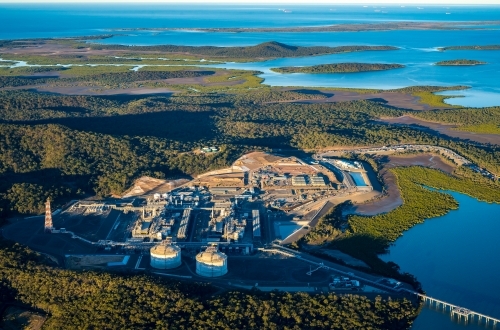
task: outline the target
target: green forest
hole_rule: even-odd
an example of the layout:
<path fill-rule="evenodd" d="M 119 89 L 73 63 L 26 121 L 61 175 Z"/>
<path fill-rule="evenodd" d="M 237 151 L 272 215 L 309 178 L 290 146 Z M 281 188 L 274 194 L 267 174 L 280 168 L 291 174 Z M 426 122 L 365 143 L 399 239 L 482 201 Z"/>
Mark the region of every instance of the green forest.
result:
<path fill-rule="evenodd" d="M 265 42 L 254 46 L 236 47 L 164 45 L 148 46 L 131 46 L 94 43 L 82 36 L 82 39 L 77 38 L 24 40 L 20 42 L 6 40 L 0 42 L 0 48 L 6 48 L 50 45 L 55 44 L 64 45 L 70 49 L 88 49 L 95 52 L 73 54 L 48 52 L 43 54 L 17 54 L 7 53 L 1 54 L 4 60 L 18 60 L 25 61 L 31 64 L 46 65 L 69 64 L 149 64 L 164 65 L 169 64 L 200 65 L 207 64 L 206 59 L 221 61 L 256 61 L 276 58 L 293 57 L 300 57 L 353 52 L 399 50 L 395 46 L 366 46 L 360 45 L 329 47 L 325 46 L 308 46 L 310 47 L 288 45 L 274 41 Z M 113 54 L 106 52 L 111 50 Z"/>
<path fill-rule="evenodd" d="M 0 240 L 0 308 L 13 303 L 42 311 L 48 316 L 43 329 L 192 329 L 336 329 L 408 329 L 416 315 L 416 309 L 410 301 L 376 298 L 372 300 L 362 296 L 353 295 L 317 294 L 297 293 L 293 294 L 279 292 L 263 293 L 256 291 L 233 291 L 217 294 L 217 288 L 204 284 L 174 282 L 145 275 L 139 276 L 92 272 L 78 272 L 56 268 L 44 264 L 41 256 L 30 250 L 19 245 Z"/>
<path fill-rule="evenodd" d="M 408 127 L 384 124 L 373 120 L 382 117 L 397 117 L 408 111 L 391 108 L 374 101 L 355 101 L 319 104 L 299 104 L 279 101 L 286 99 L 296 100 L 325 98 L 325 94 L 300 89 L 285 91 L 267 88 L 241 93 L 213 93 L 113 96 L 74 96 L 38 93 L 31 91 L 0 91 L 0 98 L 0 180 L 2 208 L 5 212 L 36 213 L 42 211 L 44 199 L 50 195 L 58 206 L 73 196 L 121 194 L 137 177 L 146 174 L 161 178 L 195 175 L 209 170 L 226 166 L 248 150 L 276 148 L 293 150 L 322 148 L 330 146 L 354 146 L 417 143 L 439 145 L 452 149 L 494 173 L 500 173 L 500 149 L 494 146 L 473 145 Z M 213 156 L 198 155 L 192 152 L 203 145 L 219 145 L 223 151 Z M 468 110 L 449 110 L 453 112 L 419 112 L 422 116 L 436 114 L 445 118 L 461 117 L 460 112 Z M 98 76 L 113 80 L 129 77 L 128 73 L 112 73 Z M 492 118 L 498 117 L 495 109 L 484 109 Z M 152 77 L 163 72 L 154 72 L 145 76 Z M 476 117 L 471 114 L 471 125 Z"/>
<path fill-rule="evenodd" d="M 365 63 L 335 63 L 333 64 L 325 64 L 312 66 L 296 67 L 285 67 L 273 68 L 270 70 L 280 73 L 351 73 L 356 72 L 379 71 L 388 70 L 400 68 L 404 68 L 404 65 L 396 64 Z"/>
<path fill-rule="evenodd" d="M 412 113 L 413 116 L 429 121 L 443 123 L 459 125 L 455 129 L 457 130 L 474 132 L 479 133 L 500 134 L 500 107 L 491 107 L 487 108 L 468 108 L 444 110 L 440 110 L 417 112 Z"/>
<path fill-rule="evenodd" d="M 464 45 L 460 46 L 453 46 L 441 47 L 437 49 L 441 51 L 454 50 L 498 50 L 500 49 L 500 45 Z"/>
<path fill-rule="evenodd" d="M 479 61 L 475 60 L 463 59 L 459 59 L 455 60 L 449 60 L 437 62 L 436 61 L 435 65 L 446 66 L 469 66 L 486 64 L 486 62 Z"/>
<path fill-rule="evenodd" d="M 397 50 L 398 48 L 390 46 L 340 46 L 336 47 L 318 46 L 312 46 L 308 47 L 288 45 L 274 41 L 271 41 L 253 46 L 239 47 L 194 46 L 161 45 L 159 46 L 128 46 L 114 45 L 92 44 L 92 49 L 124 50 L 133 51 L 153 51 L 165 53 L 186 53 L 191 55 L 206 56 L 214 58 L 251 59 L 255 60 L 261 58 L 299 57 L 350 52 L 381 50 Z"/>

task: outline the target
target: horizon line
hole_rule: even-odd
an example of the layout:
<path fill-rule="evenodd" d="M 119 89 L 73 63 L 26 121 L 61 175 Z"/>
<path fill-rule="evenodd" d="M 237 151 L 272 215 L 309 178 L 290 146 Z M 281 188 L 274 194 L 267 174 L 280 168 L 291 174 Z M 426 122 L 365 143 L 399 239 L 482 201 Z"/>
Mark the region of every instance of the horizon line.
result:
<path fill-rule="evenodd" d="M 369 0 L 362 2 L 346 3 L 348 2 L 336 3 L 326 0 L 316 0 L 309 3 L 297 2 L 290 0 L 275 0 L 271 2 L 264 0 L 255 0 L 251 2 L 243 2 L 235 3 L 231 0 L 211 0 L 207 1 L 199 0 L 185 0 L 181 1 L 177 0 L 149 0 L 145 1 L 131 0 L 108 0 L 104 1 L 94 0 L 29 0 L 21 2 L 17 0 L 0 0 L 0 4 L 13 4 L 17 5 L 38 4 L 125 4 L 187 4 L 203 4 L 207 5 L 216 4 L 221 4 L 233 6 L 248 5 L 270 6 L 287 4 L 295 6 L 323 5 L 328 6 L 345 6 L 368 5 L 384 5 L 400 7 L 406 5 L 432 6 L 432 7 L 445 5 L 448 6 L 482 6 L 486 5 L 493 6 L 500 6 L 500 3 L 496 0 L 470 1 L 460 3 L 456 3 L 456 0 L 446 0 L 436 3 L 431 0 L 418 1 L 408 0 L 401 0 L 397 2 L 378 2 Z"/>

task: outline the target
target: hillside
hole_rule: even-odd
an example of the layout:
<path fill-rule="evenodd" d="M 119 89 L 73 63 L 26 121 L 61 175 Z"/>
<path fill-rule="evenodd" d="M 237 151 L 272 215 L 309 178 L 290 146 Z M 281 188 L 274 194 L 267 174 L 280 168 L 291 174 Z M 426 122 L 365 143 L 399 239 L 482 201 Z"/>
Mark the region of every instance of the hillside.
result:
<path fill-rule="evenodd" d="M 272 41 L 253 46 L 239 47 L 194 46 L 163 45 L 153 46 L 136 46 L 110 45 L 92 44 L 92 49 L 101 50 L 105 49 L 110 50 L 147 51 L 155 51 L 165 53 L 183 53 L 187 54 L 214 57 L 226 57 L 240 59 L 269 58 L 311 56 L 323 54 L 330 54 L 361 51 L 388 50 L 397 50 L 398 48 L 390 46 L 344 46 L 334 47 L 316 46 L 310 47 L 294 46 Z"/>

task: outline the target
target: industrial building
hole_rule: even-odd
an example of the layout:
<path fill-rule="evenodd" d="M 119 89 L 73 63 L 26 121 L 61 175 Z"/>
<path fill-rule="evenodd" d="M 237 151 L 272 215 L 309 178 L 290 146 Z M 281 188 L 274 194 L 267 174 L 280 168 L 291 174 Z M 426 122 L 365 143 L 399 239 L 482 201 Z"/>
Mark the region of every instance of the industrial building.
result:
<path fill-rule="evenodd" d="M 252 210 L 252 228 L 254 240 L 255 238 L 259 238 L 261 237 L 260 220 L 259 210 Z"/>
<path fill-rule="evenodd" d="M 226 220 L 223 238 L 224 238 L 228 241 L 233 240 L 236 242 L 242 238 L 243 238 L 245 231 L 246 224 L 246 220 L 245 218 L 241 219 L 238 219 L 233 217 L 231 218 Z"/>
<path fill-rule="evenodd" d="M 151 248 L 150 250 L 151 262 L 150 261 L 151 267 L 158 269 L 170 269 L 175 268 L 181 265 L 181 249 L 177 246 L 172 244 L 170 240 L 167 240 L 162 243 Z"/>
<path fill-rule="evenodd" d="M 185 239 L 187 236 L 187 231 L 190 218 L 191 214 L 191 209 L 185 209 L 183 213 L 179 227 L 177 234 L 177 238 L 180 239 Z"/>
<path fill-rule="evenodd" d="M 326 186 L 325 180 L 323 176 L 317 175 L 312 175 L 314 176 L 310 176 L 310 182 L 312 186 L 315 186 L 322 187 Z"/>
<path fill-rule="evenodd" d="M 236 251 L 233 246 L 250 246 L 264 243 L 273 237 L 266 237 L 262 241 L 261 221 L 267 221 L 268 217 L 261 217 L 259 207 L 271 207 L 287 212 L 306 212 L 306 207 L 300 208 L 311 200 L 333 195 L 332 190 L 326 188 L 337 179 L 332 172 L 321 166 L 313 166 L 294 157 L 284 158 L 270 155 L 266 158 L 256 158 L 227 169 L 216 170 L 200 176 L 189 183 L 176 187 L 172 184 L 161 189 L 153 188 L 147 193 L 133 199 L 110 201 L 81 201 L 70 207 L 74 213 L 83 214 L 93 213 L 102 217 L 112 212 L 123 212 L 124 216 L 116 219 L 105 236 L 100 236 L 96 244 L 109 250 L 117 247 L 138 250 L 140 249 L 161 255 L 160 247 L 150 249 L 170 236 L 181 248 L 191 249 L 195 246 L 205 246 L 211 242 L 225 245 L 228 252 Z M 48 217 L 46 228 L 52 228 Z M 66 231 L 63 227 L 60 232 Z M 153 256 L 152 263 L 156 262 Z"/>
<path fill-rule="evenodd" d="M 227 266 L 227 257 L 223 252 L 219 252 L 216 245 L 212 245 L 207 247 L 205 251 L 199 253 L 196 257 L 196 273 L 201 276 L 208 277 L 216 277 L 225 275 L 228 271 Z"/>
<path fill-rule="evenodd" d="M 292 177 L 292 186 L 299 187 L 305 187 L 309 186 L 318 187 L 326 187 L 326 183 L 324 177 L 320 175 L 316 174 L 317 175 L 310 175 L 312 176 L 305 175 L 301 175 Z"/>
<path fill-rule="evenodd" d="M 219 242 L 222 240 L 229 242 L 233 241 L 237 242 L 244 237 L 247 224 L 248 213 L 240 214 L 236 214 L 235 208 L 237 204 L 237 200 L 233 203 L 229 202 L 215 203 L 212 209 L 208 225 L 203 232 L 202 242 Z"/>
<path fill-rule="evenodd" d="M 306 176 L 300 175 L 301 176 L 296 176 L 292 177 L 292 185 L 295 186 L 307 186 Z"/>
<path fill-rule="evenodd" d="M 156 212 L 155 210 L 151 211 L 147 211 L 143 208 L 141 216 L 137 222 L 136 223 L 132 231 L 132 236 L 133 238 L 142 239 L 148 237 L 149 237 L 151 226 L 156 216 Z"/>
<path fill-rule="evenodd" d="M 235 194 L 239 193 L 240 189 L 241 188 L 235 187 L 213 187 L 209 188 L 210 193 L 217 195 L 218 194 L 226 195 L 227 194 Z"/>
<path fill-rule="evenodd" d="M 154 207 L 151 211 L 143 209 L 142 214 L 136 222 L 134 227 L 132 230 L 132 241 L 141 240 L 145 238 L 157 239 L 162 240 L 171 235 L 172 229 L 176 220 L 180 217 L 180 213 L 167 213 L 166 208 L 159 212 Z"/>

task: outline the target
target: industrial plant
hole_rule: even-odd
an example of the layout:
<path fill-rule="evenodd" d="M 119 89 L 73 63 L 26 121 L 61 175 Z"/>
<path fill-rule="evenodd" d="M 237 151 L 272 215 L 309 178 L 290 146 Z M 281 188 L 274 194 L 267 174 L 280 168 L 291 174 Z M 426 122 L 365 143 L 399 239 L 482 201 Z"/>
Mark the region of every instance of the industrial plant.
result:
<path fill-rule="evenodd" d="M 185 180 L 174 183 L 150 178 L 142 178 L 138 181 L 147 184 L 134 187 L 122 197 L 99 200 L 90 199 L 75 201 L 52 213 L 49 200 L 46 204 L 45 220 L 42 230 L 43 234 L 30 241 L 40 245 L 34 247 L 47 253 L 63 254 L 67 264 L 78 268 L 123 267 L 137 271 L 148 270 L 158 273 L 176 271 L 193 266 L 192 273 L 205 277 L 219 277 L 228 273 L 228 259 L 235 257 L 249 257 L 271 244 L 287 244 L 301 238 L 328 210 L 336 199 L 352 194 L 364 194 L 372 188 L 362 163 L 339 159 L 320 158 L 303 160 L 294 156 L 282 156 L 261 152 L 255 152 L 239 158 L 231 167 L 202 174 L 190 181 Z"/>

